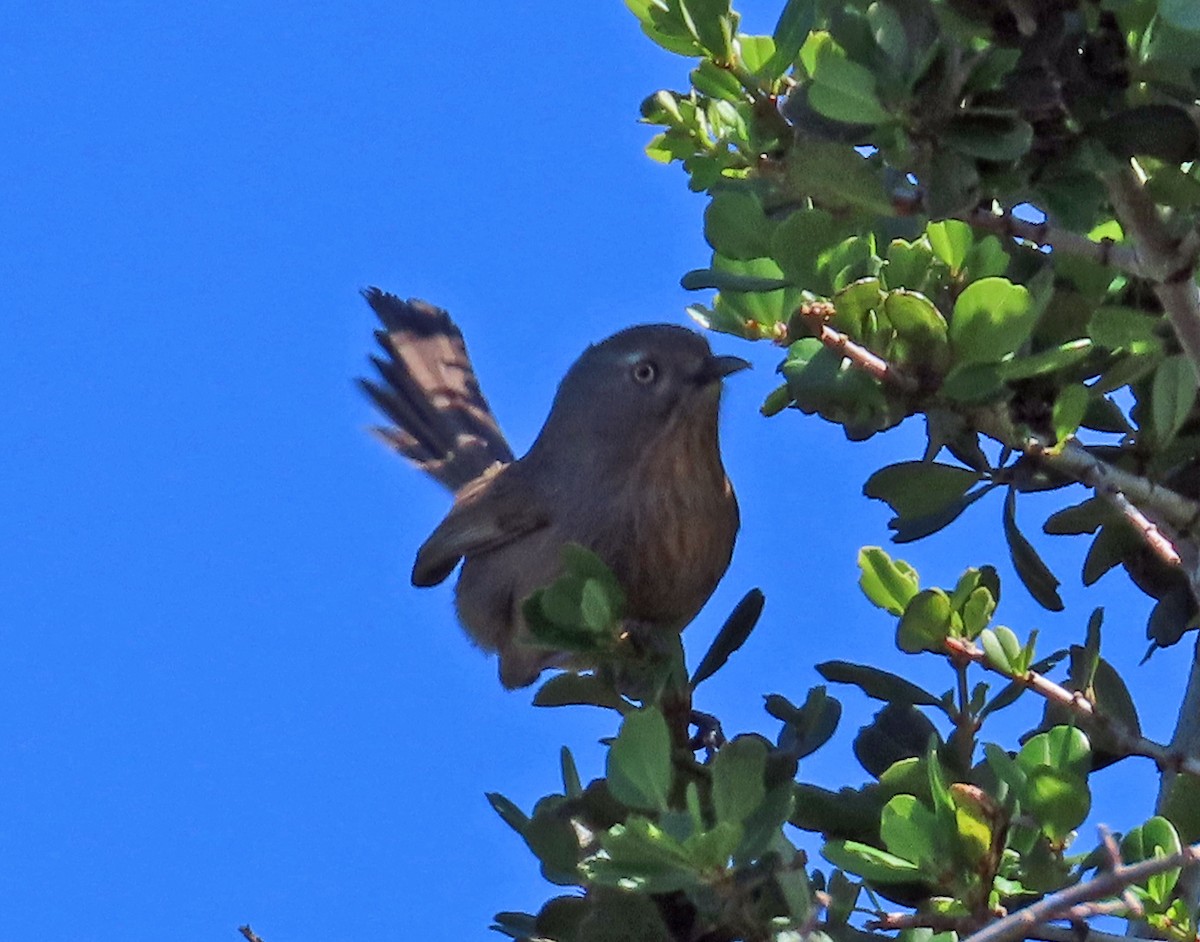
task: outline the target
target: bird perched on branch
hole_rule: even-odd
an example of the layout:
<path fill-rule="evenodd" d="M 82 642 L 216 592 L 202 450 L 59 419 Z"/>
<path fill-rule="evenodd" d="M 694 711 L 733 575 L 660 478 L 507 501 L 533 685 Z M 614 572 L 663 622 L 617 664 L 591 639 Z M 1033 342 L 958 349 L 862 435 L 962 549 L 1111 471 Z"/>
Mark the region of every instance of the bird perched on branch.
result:
<path fill-rule="evenodd" d="M 371 287 L 363 293 L 383 325 L 375 334 L 386 355 L 372 358 L 381 380 L 359 382 L 392 424 L 375 430 L 385 442 L 438 480 L 454 494 L 453 508 L 419 549 L 411 577 L 415 586 L 435 586 L 463 562 L 455 593 L 459 619 L 480 648 L 500 654 L 500 680 L 508 688 L 530 685 L 547 667 L 573 665 L 568 655 L 535 645 L 523 621 L 522 601 L 561 575 L 563 544 L 574 541 L 595 553 L 612 570 L 626 593 L 626 619 L 646 631 L 678 632 L 700 611 L 728 567 L 739 523 L 737 502 L 721 461 L 718 440 L 718 406 L 723 378 L 750 365 L 738 357 L 714 355 L 704 337 L 671 324 L 630 327 L 586 349 L 561 381 L 546 422 L 528 453 L 516 460 L 480 390 L 461 333 L 444 310 L 419 300 L 404 300 Z"/>

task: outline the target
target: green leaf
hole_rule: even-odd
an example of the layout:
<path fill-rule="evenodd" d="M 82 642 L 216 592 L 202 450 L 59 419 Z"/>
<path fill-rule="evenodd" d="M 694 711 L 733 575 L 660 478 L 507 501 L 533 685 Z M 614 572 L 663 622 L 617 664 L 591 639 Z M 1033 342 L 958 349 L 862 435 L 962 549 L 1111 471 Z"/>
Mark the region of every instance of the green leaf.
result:
<path fill-rule="evenodd" d="M 801 60 L 811 79 L 808 89 L 808 101 L 815 111 L 828 118 L 850 124 L 877 124 L 887 121 L 890 117 L 876 96 L 874 76 L 870 70 L 847 57 L 845 52 L 827 31 L 811 32 L 801 51 Z"/>
<path fill-rule="evenodd" d="M 757 623 L 765 603 L 765 595 L 756 588 L 749 591 L 737 605 L 724 624 L 698 666 L 691 679 L 690 683 L 693 689 L 723 666 L 731 655 L 742 646 Z"/>
<path fill-rule="evenodd" d="M 1044 833 L 1054 842 L 1061 842 L 1085 820 L 1090 810 L 1090 792 L 1084 777 L 1049 766 L 1039 766 L 1029 771 L 1023 797 L 1023 805 L 1041 826 Z"/>
<path fill-rule="evenodd" d="M 858 563 L 861 573 L 859 584 L 866 597 L 878 607 L 896 616 L 900 616 L 919 588 L 918 575 L 912 567 L 902 560 L 894 560 L 880 547 L 863 547 L 858 553 Z"/>
<path fill-rule="evenodd" d="M 812 291 L 827 294 L 832 292 L 832 281 L 820 269 L 821 255 L 838 242 L 839 233 L 830 214 L 816 207 L 798 209 L 776 226 L 772 235 L 770 253 L 787 279 L 792 283 Z"/>
<path fill-rule="evenodd" d="M 1190 775 L 1180 774 L 1172 777 L 1162 809 L 1164 815 L 1173 823 L 1181 840 L 1189 844 L 1200 840 L 1200 779 Z"/>
<path fill-rule="evenodd" d="M 888 851 L 902 859 L 915 862 L 925 874 L 935 875 L 944 868 L 946 861 L 946 845 L 949 841 L 941 840 L 940 823 L 933 812 L 922 804 L 913 794 L 899 794 L 890 799 L 883 810 L 880 822 L 880 835 Z"/>
<path fill-rule="evenodd" d="M 603 885 L 660 893 L 678 891 L 695 885 L 698 878 L 689 855 L 682 845 L 657 824 L 637 815 L 631 815 L 624 823 L 614 825 L 600 836 L 601 845 L 607 853 L 607 857 L 597 856 L 584 860 L 583 869 L 590 879 Z"/>
<path fill-rule="evenodd" d="M 940 370 L 945 366 L 947 347 L 947 326 L 946 321 L 930 300 L 920 293 L 899 289 L 888 292 L 882 309 L 898 334 L 899 360 L 904 363 L 926 364 Z"/>
<path fill-rule="evenodd" d="M 689 74 L 693 86 L 696 90 L 709 97 L 731 102 L 739 102 L 745 100 L 746 94 L 741 83 L 732 72 L 716 65 L 709 58 L 701 61 L 700 65 Z"/>
<path fill-rule="evenodd" d="M 786 724 L 779 737 L 779 748 L 799 760 L 814 752 L 828 741 L 835 731 L 841 716 L 841 705 L 836 699 L 828 696 L 823 685 L 810 689 L 802 707 L 798 708 L 781 695 L 773 694 L 765 697 L 765 708 L 769 714 Z"/>
<path fill-rule="evenodd" d="M 775 57 L 775 43 L 773 37 L 761 35 L 751 35 L 740 33 L 736 36 L 738 53 L 742 66 L 750 72 L 770 78 L 776 78 L 779 73 L 767 73 L 766 69 Z"/>
<path fill-rule="evenodd" d="M 821 850 L 822 855 L 835 866 L 871 881 L 884 884 L 916 882 L 921 878 L 920 869 L 916 863 L 863 843 L 852 841 L 838 840 L 827 842 Z"/>
<path fill-rule="evenodd" d="M 961 611 L 964 635 L 969 640 L 974 640 L 988 625 L 996 607 L 996 600 L 986 587 L 981 586 L 972 591 Z"/>
<path fill-rule="evenodd" d="M 730 0 L 676 0 L 686 26 L 697 42 L 719 62 L 729 62 L 732 58 L 732 39 L 736 29 L 736 15 L 731 13 Z"/>
<path fill-rule="evenodd" d="M 1001 363 L 999 367 L 1000 376 L 1006 381 L 1012 381 L 1031 378 L 1056 372 L 1072 366 L 1086 358 L 1093 350 L 1093 342 L 1085 337 L 1030 355 L 1016 358 Z"/>
<path fill-rule="evenodd" d="M 933 462 L 919 461 L 907 461 L 886 466 L 873 473 L 864 486 L 863 491 L 866 496 L 886 502 L 900 518 L 917 518 L 933 513 L 960 497 L 983 478 L 980 473 L 971 469 Z"/>
<path fill-rule="evenodd" d="M 891 242 L 888 248 L 883 274 L 889 289 L 905 288 L 915 291 L 921 290 L 924 286 L 934 255 L 925 239 L 909 242 L 898 238 Z"/>
<path fill-rule="evenodd" d="M 949 598 L 943 590 L 935 588 L 921 591 L 907 605 L 899 624 L 897 632 L 897 644 L 904 652 L 913 653 L 927 650 L 940 653 L 949 634 L 951 623 L 951 610 Z"/>
<path fill-rule="evenodd" d="M 564 789 L 564 793 L 567 797 L 575 798 L 583 794 L 583 790 L 579 775 L 573 756 L 568 747 L 562 746 L 560 753 L 560 763 Z"/>
<path fill-rule="evenodd" d="M 543 925 L 540 913 L 536 932 L 526 933 L 521 939 L 532 938 L 561 939 L 573 942 L 670 942 L 671 936 L 655 903 L 648 894 L 624 890 L 610 889 L 605 892 L 589 894 L 586 901 L 578 897 L 568 897 L 570 903 L 584 905 L 584 915 L 578 922 L 578 928 L 571 932 L 571 926 L 561 927 Z"/>
<path fill-rule="evenodd" d="M 607 759 L 607 778 L 609 790 L 615 799 L 630 807 L 665 811 L 671 782 L 671 748 L 669 731 L 663 715 L 654 707 L 648 707 L 629 714 L 624 719 L 617 737 L 610 748 Z"/>
<path fill-rule="evenodd" d="M 999 365 L 992 363 L 964 363 L 954 368 L 947 376 L 940 390 L 943 396 L 955 402 L 968 405 L 979 404 L 995 398 L 1004 390 Z"/>
<path fill-rule="evenodd" d="M 899 14 L 890 3 L 873 2 L 867 9 L 867 19 L 873 39 L 895 65 L 902 66 L 906 63 L 909 52 L 903 23 Z"/>
<path fill-rule="evenodd" d="M 783 75 L 794 64 L 815 20 L 816 6 L 815 0 L 787 0 L 777 22 L 772 36 L 775 48 L 774 54 L 762 71 L 772 77 Z"/>
<path fill-rule="evenodd" d="M 583 585 L 580 606 L 580 611 L 585 625 L 593 631 L 599 633 L 609 630 L 614 626 L 615 618 L 606 588 L 598 579 L 588 578 Z"/>
<path fill-rule="evenodd" d="M 971 281 L 978 280 L 987 277 L 1003 276 L 1007 271 L 1011 260 L 1000 240 L 990 234 L 973 246 L 968 254 L 964 267 Z"/>
<path fill-rule="evenodd" d="M 1018 528 L 1015 519 L 1015 489 L 1010 488 L 1005 502 L 1003 516 L 1003 528 L 1013 564 L 1022 582 L 1039 604 L 1051 611 L 1062 611 L 1064 606 L 1057 590 L 1060 583 Z"/>
<path fill-rule="evenodd" d="M 1163 360 L 1154 375 L 1152 390 L 1152 416 L 1155 433 L 1160 443 L 1168 443 L 1176 434 L 1187 419 L 1196 401 L 1198 385 L 1195 369 L 1184 354 L 1176 354 Z"/>
<path fill-rule="evenodd" d="M 767 746 L 761 738 L 753 735 L 742 735 L 727 743 L 718 750 L 712 764 L 712 801 L 718 822 L 732 822 L 740 825 L 761 805 L 765 797 L 764 775 L 767 761 Z"/>
<path fill-rule="evenodd" d="M 1125 351 L 1137 354 L 1158 352 L 1163 344 L 1158 332 L 1161 319 L 1133 308 L 1109 305 L 1097 308 L 1091 317 L 1088 326 L 1088 334 L 1096 344 L 1114 351 Z"/>
<path fill-rule="evenodd" d="M 1057 443 L 1063 443 L 1076 434 L 1087 410 L 1090 394 L 1089 389 L 1081 384 L 1074 384 L 1064 388 L 1055 400 L 1052 412 L 1052 421 Z"/>
<path fill-rule="evenodd" d="M 996 162 L 1015 161 L 1028 152 L 1033 139 L 1033 129 L 1029 123 L 1015 116 L 995 115 L 967 112 L 952 118 L 943 129 L 941 140 L 945 145 L 969 157 Z"/>
<path fill-rule="evenodd" d="M 709 245 L 716 251 L 729 258 L 739 260 L 758 258 L 770 254 L 771 228 L 758 199 L 750 192 L 731 190 L 717 192 L 704 212 L 704 233 Z M 730 74 L 724 70 L 720 70 L 725 75 Z"/>
<path fill-rule="evenodd" d="M 1085 779 L 1091 763 L 1091 746 L 1085 734 L 1077 728 L 1063 725 L 1055 727 L 1047 732 L 1038 734 L 1027 741 L 1018 755 L 1017 762 L 1028 773 L 1041 766 L 1048 766 L 1060 769 Z"/>
<path fill-rule="evenodd" d="M 828 661 L 816 665 L 816 669 L 828 682 L 854 684 L 869 697 L 887 702 L 945 708 L 939 698 L 909 681 L 892 673 L 872 667 L 843 661 Z"/>
<path fill-rule="evenodd" d="M 996 363 L 1015 351 L 1028 339 L 1036 318 L 1028 290 L 1023 286 L 1014 284 L 1005 278 L 993 277 L 973 282 L 964 289 L 955 303 L 949 329 L 951 344 L 962 362 Z"/>
<path fill-rule="evenodd" d="M 1130 831 L 1121 842 L 1121 853 L 1123 861 L 1128 864 L 1178 854 L 1183 846 L 1176 828 L 1166 817 L 1156 816 Z M 1174 868 L 1147 880 L 1145 886 L 1151 901 L 1159 907 L 1166 905 L 1180 874 L 1180 868 Z"/>
<path fill-rule="evenodd" d="M 1021 645 L 1014 632 L 1006 626 L 998 626 L 994 629 L 987 629 L 980 631 L 979 640 L 991 666 L 1009 676 L 1023 675 L 1025 670 L 1022 664 L 1022 652 Z"/>
<path fill-rule="evenodd" d="M 958 275 L 964 266 L 968 253 L 974 244 L 974 236 L 970 226 L 959 220 L 949 219 L 929 224 L 926 229 L 926 235 L 934 255 L 948 267 L 952 275 Z"/>
<path fill-rule="evenodd" d="M 489 803 L 506 824 L 519 834 L 524 834 L 530 819 L 512 802 L 500 793 L 492 792 L 485 794 Z"/>
<path fill-rule="evenodd" d="M 734 272 L 710 268 L 689 271 L 679 281 L 684 290 L 696 290 L 715 289 L 720 291 L 741 292 L 768 292 L 788 287 L 790 282 L 785 279 L 742 274 Z"/>
<path fill-rule="evenodd" d="M 633 706 L 616 692 L 609 683 L 593 674 L 580 674 L 569 672 L 553 676 L 540 687 L 533 699 L 533 706 L 552 707 L 575 705 L 588 705 L 609 708 L 624 714 L 633 710 Z"/>

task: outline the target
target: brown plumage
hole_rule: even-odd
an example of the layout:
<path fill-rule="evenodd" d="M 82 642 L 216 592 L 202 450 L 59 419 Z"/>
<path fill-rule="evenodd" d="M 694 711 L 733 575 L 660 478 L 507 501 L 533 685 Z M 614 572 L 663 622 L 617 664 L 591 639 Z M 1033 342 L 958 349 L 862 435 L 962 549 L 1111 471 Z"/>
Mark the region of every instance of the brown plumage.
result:
<path fill-rule="evenodd" d="M 460 333 L 441 309 L 371 289 L 363 293 L 385 326 L 376 334 L 390 359 L 373 358 L 384 383 L 362 382 L 367 392 L 396 426 L 379 429 L 380 437 L 455 492 L 455 505 L 419 550 L 412 574 L 415 586 L 440 584 L 463 561 L 455 595 L 460 622 L 482 648 L 500 653 L 500 678 L 506 687 L 527 686 L 547 667 L 569 663 L 563 654 L 534 646 L 522 621 L 521 601 L 561 574 L 561 546 L 568 541 L 584 545 L 606 562 L 626 590 L 628 619 L 649 630 L 679 631 L 697 614 L 728 567 L 738 527 L 738 506 L 720 458 L 716 423 L 722 378 L 749 365 L 739 358 L 714 356 L 705 340 L 694 332 L 665 324 L 629 328 L 586 350 L 562 380 L 544 427 L 527 454 L 515 460 L 479 388 Z"/>

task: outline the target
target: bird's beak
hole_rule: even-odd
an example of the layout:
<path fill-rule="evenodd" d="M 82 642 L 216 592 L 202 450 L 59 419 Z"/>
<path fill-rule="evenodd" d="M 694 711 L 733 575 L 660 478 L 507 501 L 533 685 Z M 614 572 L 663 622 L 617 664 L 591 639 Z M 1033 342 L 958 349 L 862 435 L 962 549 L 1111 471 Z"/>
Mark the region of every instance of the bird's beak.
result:
<path fill-rule="evenodd" d="M 723 380 L 727 376 L 742 370 L 751 368 L 751 364 L 746 360 L 736 356 L 726 355 L 718 355 L 710 357 L 703 367 L 700 379 L 702 385 L 706 385 Z"/>

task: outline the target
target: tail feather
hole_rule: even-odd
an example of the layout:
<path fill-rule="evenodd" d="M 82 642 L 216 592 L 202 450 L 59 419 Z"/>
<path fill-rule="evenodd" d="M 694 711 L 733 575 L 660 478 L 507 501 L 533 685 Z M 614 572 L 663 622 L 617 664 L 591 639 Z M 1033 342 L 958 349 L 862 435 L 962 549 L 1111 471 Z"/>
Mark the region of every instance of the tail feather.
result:
<path fill-rule="evenodd" d="M 384 327 L 374 333 L 387 357 L 371 356 L 381 381 L 358 380 L 362 388 L 394 426 L 378 427 L 375 432 L 383 441 L 455 492 L 497 462 L 512 462 L 513 455 L 488 404 L 482 395 L 460 331 L 445 311 L 418 299 L 404 300 L 373 287 L 362 292 Z"/>

